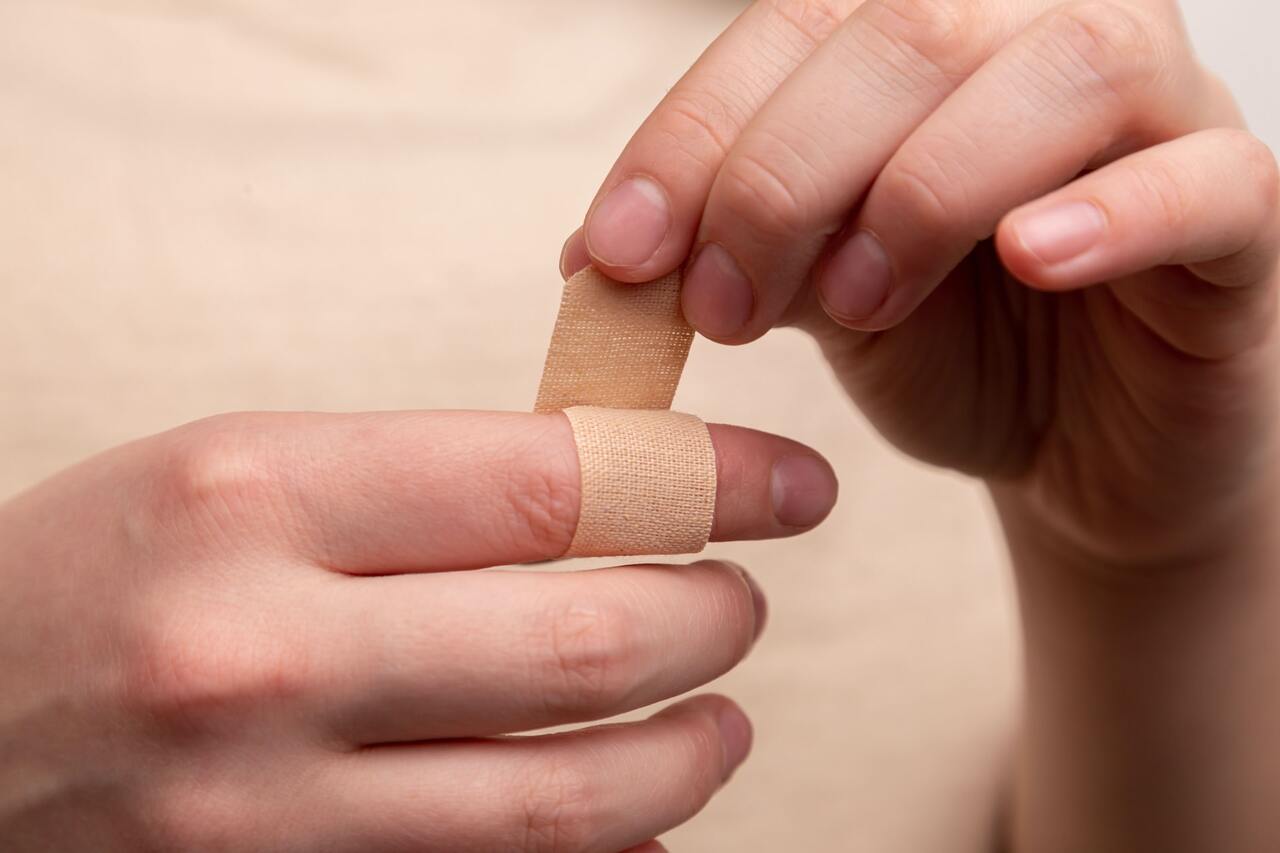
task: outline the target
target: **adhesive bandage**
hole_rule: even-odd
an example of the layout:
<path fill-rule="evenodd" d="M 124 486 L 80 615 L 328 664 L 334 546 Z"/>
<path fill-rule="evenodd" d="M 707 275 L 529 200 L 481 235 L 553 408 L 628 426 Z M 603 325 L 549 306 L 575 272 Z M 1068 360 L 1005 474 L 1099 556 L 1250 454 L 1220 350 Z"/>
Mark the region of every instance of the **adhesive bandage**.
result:
<path fill-rule="evenodd" d="M 707 428 L 696 416 L 668 411 L 692 342 L 693 331 L 684 320 L 679 303 L 680 280 L 677 273 L 647 284 L 625 284 L 613 281 L 591 267 L 570 278 L 565 288 L 535 406 L 537 412 L 563 411 L 572 426 L 581 472 L 581 509 L 575 535 L 565 557 L 695 553 L 705 546 L 711 531 L 716 499 L 716 458 Z"/>

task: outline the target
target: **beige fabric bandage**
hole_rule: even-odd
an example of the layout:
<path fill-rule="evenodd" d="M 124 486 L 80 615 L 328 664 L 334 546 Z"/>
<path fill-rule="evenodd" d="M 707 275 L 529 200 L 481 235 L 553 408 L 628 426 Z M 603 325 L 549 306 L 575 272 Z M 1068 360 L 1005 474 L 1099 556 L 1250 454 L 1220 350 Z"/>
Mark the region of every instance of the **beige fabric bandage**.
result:
<path fill-rule="evenodd" d="M 644 285 L 614 283 L 592 267 L 572 277 L 565 287 L 535 406 L 537 412 L 564 411 L 573 430 L 581 471 L 581 505 L 577 529 L 565 557 L 695 553 L 706 546 L 714 517 L 717 484 L 715 451 L 705 424 L 694 416 L 668 411 L 690 348 L 693 332 L 683 318 L 679 303 L 680 281 L 678 273 Z"/>
<path fill-rule="evenodd" d="M 581 507 L 575 535 L 566 556 L 601 556 L 692 553 L 702 550 L 710 535 L 716 500 L 716 456 L 705 424 L 695 416 L 663 410 L 638 410 L 574 407 L 564 410 L 572 426 L 581 467 Z"/>
<path fill-rule="evenodd" d="M 669 409 L 694 336 L 680 309 L 680 278 L 677 273 L 644 285 L 618 283 L 589 266 L 566 282 L 535 406 L 535 412 L 555 412 L 578 404 L 630 409 Z"/>

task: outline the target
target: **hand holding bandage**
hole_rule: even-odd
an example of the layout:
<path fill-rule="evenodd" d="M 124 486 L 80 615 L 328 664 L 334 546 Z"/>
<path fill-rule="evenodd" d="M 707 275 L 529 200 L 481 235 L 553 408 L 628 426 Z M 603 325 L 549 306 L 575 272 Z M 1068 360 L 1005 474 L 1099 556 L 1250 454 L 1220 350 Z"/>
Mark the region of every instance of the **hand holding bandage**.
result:
<path fill-rule="evenodd" d="M 694 416 L 668 411 L 694 336 L 680 312 L 678 274 L 643 285 L 619 284 L 589 267 L 567 281 L 535 408 L 538 412 L 564 411 L 572 426 L 580 463 L 582 515 L 566 556 L 591 556 L 694 553 L 701 550 L 711 535 L 717 500 L 717 455 L 706 426 Z M 824 461 L 812 455 L 790 459 L 770 475 L 770 492 L 776 505 L 790 490 L 791 508 L 775 514 L 800 527 L 819 521 L 799 504 L 812 499 L 799 479 L 811 478 L 826 507 L 834 496 L 834 479 Z"/>

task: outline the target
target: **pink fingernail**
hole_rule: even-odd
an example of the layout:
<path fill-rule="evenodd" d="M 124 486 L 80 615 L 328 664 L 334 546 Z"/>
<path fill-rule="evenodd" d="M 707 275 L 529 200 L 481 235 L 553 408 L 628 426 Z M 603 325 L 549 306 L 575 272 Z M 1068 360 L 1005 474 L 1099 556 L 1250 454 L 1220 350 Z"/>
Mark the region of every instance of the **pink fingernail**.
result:
<path fill-rule="evenodd" d="M 1053 266 L 1080 256 L 1098 243 L 1106 232 L 1107 222 L 1105 215 L 1095 204 L 1085 201 L 1071 201 L 1016 217 L 1012 225 L 1014 232 L 1025 248 L 1046 266 Z"/>
<path fill-rule="evenodd" d="M 731 255 L 719 244 L 709 243 L 700 250 L 686 275 L 682 291 L 682 305 L 686 318 L 695 329 L 712 338 L 729 338 L 740 332 L 751 318 L 755 301 L 752 285 Z"/>
<path fill-rule="evenodd" d="M 821 457 L 806 455 L 785 456 L 774 463 L 771 474 L 771 498 L 774 515 L 782 525 L 794 527 L 810 527 L 819 523 L 829 514 L 835 504 L 838 487 L 836 478 L 830 466 Z"/>
<path fill-rule="evenodd" d="M 649 178 L 638 176 L 627 179 L 610 191 L 594 210 L 586 227 L 586 242 L 592 256 L 607 266 L 630 267 L 641 265 L 650 259 L 662 245 L 671 226 L 671 213 L 666 194 L 660 186 Z"/>
<path fill-rule="evenodd" d="M 828 312 L 839 319 L 854 321 L 868 319 L 877 312 L 887 299 L 891 285 L 892 273 L 888 254 L 877 237 L 869 231 L 860 230 L 847 240 L 833 255 L 823 269 L 818 287 L 821 299 Z"/>

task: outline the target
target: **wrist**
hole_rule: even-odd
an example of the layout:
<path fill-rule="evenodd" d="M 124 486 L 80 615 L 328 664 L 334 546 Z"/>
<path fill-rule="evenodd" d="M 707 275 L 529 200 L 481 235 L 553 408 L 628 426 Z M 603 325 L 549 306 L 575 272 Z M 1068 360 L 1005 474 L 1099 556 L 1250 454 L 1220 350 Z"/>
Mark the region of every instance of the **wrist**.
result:
<path fill-rule="evenodd" d="M 1260 500 L 1241 512 L 1231 536 L 1213 525 L 1185 523 L 1186 532 L 1167 540 L 1185 542 L 1186 550 L 1137 559 L 1130 555 L 1156 553 L 1150 548 L 1094 547 L 1007 486 L 992 486 L 992 492 L 1013 560 L 1023 637 L 1024 695 L 1013 810 L 1017 849 L 1112 849 L 1115 832 L 1123 833 L 1125 849 L 1204 849 L 1207 838 L 1215 849 L 1274 849 L 1257 839 L 1269 836 L 1272 812 L 1264 797 L 1221 796 L 1223 791 L 1270 791 L 1280 782 L 1280 764 L 1271 751 L 1255 748 L 1280 711 L 1280 693 L 1271 674 L 1280 643 L 1274 627 L 1280 620 L 1280 573 L 1275 572 L 1280 542 Z"/>
<path fill-rule="evenodd" d="M 1029 485 L 990 481 L 986 484 L 1005 536 L 1014 571 L 1050 571 L 1114 579 L 1136 580 L 1203 570 L 1226 574 L 1227 568 L 1269 570 L 1280 557 L 1280 539 L 1274 521 L 1275 506 L 1280 506 L 1280 489 L 1275 478 L 1261 478 L 1236 489 L 1220 490 L 1188 500 L 1182 495 L 1169 500 L 1157 496 L 1130 502 L 1128 507 L 1103 495 L 1098 502 L 1106 507 L 1088 512 L 1068 511 L 1082 503 L 1078 498 L 1070 502 Z M 1178 512 L 1159 511 L 1177 506 Z M 1198 485 L 1186 491 L 1201 491 Z"/>

